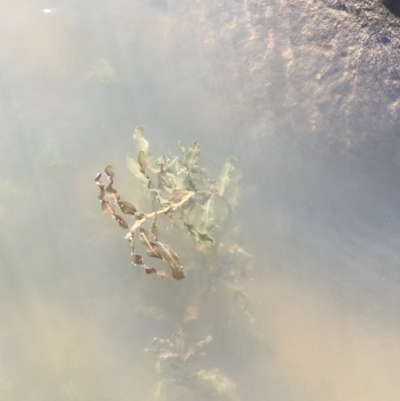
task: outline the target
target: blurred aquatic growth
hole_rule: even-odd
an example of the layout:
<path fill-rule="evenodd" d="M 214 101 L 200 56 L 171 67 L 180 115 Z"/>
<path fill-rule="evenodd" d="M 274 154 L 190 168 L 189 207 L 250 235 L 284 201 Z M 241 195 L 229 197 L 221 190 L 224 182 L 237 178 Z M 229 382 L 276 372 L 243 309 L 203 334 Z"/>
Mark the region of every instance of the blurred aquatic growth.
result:
<path fill-rule="evenodd" d="M 110 64 L 107 60 L 101 60 L 90 68 L 86 75 L 86 79 L 90 81 L 97 82 L 106 85 L 110 85 L 114 84 L 118 82 L 118 75 L 116 71 Z"/>
<path fill-rule="evenodd" d="M 248 309 L 248 297 L 243 284 L 252 257 L 240 244 L 240 223 L 234 218 L 240 193 L 239 186 L 241 174 L 235 158 L 229 158 L 223 166 L 217 180 L 210 177 L 208 170 L 201 165 L 199 159 L 201 151 L 200 144 L 196 141 L 187 149 L 178 141 L 178 155 L 164 151 L 161 157 L 153 156 L 149 148 L 149 143 L 144 136 L 144 127 L 137 127 L 133 135 L 137 154 L 137 161 L 128 155 L 127 165 L 137 181 L 142 183 L 144 193 L 135 199 L 126 200 L 121 190 L 116 188 L 118 175 L 110 164 L 104 169 L 109 183 L 102 182 L 102 173 L 97 174 L 95 181 L 100 191 L 98 196 L 102 211 L 113 218 L 121 228 L 128 231 L 125 237 L 131 248 L 131 260 L 133 265 L 143 269 L 146 273 L 165 280 L 158 284 L 149 278 L 142 282 L 140 297 L 145 307 L 142 312 L 165 326 L 163 332 L 177 324 L 178 329 L 170 340 L 155 337 L 148 348 L 158 355 L 157 370 L 161 378 L 155 394 L 155 399 L 194 399 L 237 400 L 234 382 L 217 368 L 196 370 L 191 364 L 201 356 L 207 356 L 208 343 L 215 343 L 213 360 L 221 366 L 227 366 L 231 362 L 247 364 L 255 353 L 265 352 L 266 347 L 254 327 L 254 321 Z M 158 260 L 162 261 L 169 272 L 162 271 Z M 183 280 L 177 284 L 171 283 L 170 275 L 177 280 Z M 199 336 L 205 336 L 200 342 Z"/>
<path fill-rule="evenodd" d="M 66 158 L 62 153 L 57 146 L 53 141 L 44 146 L 40 152 L 38 156 L 38 164 L 40 169 L 44 172 L 51 173 L 55 173 L 68 172 L 72 170 L 76 165 L 73 161 Z"/>

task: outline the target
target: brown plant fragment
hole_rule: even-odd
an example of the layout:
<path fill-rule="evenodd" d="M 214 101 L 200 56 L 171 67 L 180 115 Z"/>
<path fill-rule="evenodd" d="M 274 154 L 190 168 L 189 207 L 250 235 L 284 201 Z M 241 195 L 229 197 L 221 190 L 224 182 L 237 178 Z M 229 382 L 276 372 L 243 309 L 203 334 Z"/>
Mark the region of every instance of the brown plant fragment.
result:
<path fill-rule="evenodd" d="M 172 271 L 172 277 L 173 277 L 178 280 L 183 279 L 184 277 L 183 269 L 181 265 L 180 261 L 178 257 L 170 245 L 161 243 L 162 242 L 157 242 L 158 248 L 160 252 L 162 260 L 167 263 L 170 267 Z"/>
<path fill-rule="evenodd" d="M 101 207 L 103 211 L 104 212 L 109 214 L 114 215 L 115 211 L 115 207 L 113 203 L 106 201 L 103 199 L 101 202 Z"/>
<path fill-rule="evenodd" d="M 114 200 L 119 200 L 120 198 L 119 192 L 115 189 L 112 187 L 113 181 L 111 181 L 108 186 L 107 186 L 105 190 L 107 194 L 113 195 L 112 196 L 116 199 Z"/>
<path fill-rule="evenodd" d="M 135 215 L 137 212 L 137 210 L 135 206 L 129 202 L 125 201 L 117 201 L 118 205 L 123 213 L 126 214 Z"/>
<path fill-rule="evenodd" d="M 207 233 L 202 233 L 198 232 L 198 237 L 200 241 L 208 241 L 212 243 L 213 245 L 214 241 Z"/>
<path fill-rule="evenodd" d="M 100 194 L 98 195 L 98 199 L 103 200 L 106 194 L 105 188 L 103 184 L 98 182 L 97 183 L 98 187 L 99 185 L 100 190 Z"/>
<path fill-rule="evenodd" d="M 127 223 L 123 217 L 117 214 L 113 214 L 113 218 L 117 221 L 120 226 L 121 227 L 125 229 L 129 228 L 129 224 Z"/>
<path fill-rule="evenodd" d="M 161 253 L 159 248 L 157 244 L 151 241 L 151 237 L 149 232 L 146 230 L 142 228 L 140 228 L 140 234 L 139 239 L 141 243 L 145 246 L 147 255 L 161 259 L 162 259 Z"/>
<path fill-rule="evenodd" d="M 152 232 L 156 241 L 158 241 L 158 237 L 160 233 L 160 231 L 156 223 L 157 223 L 157 214 L 155 214 L 151 229 Z"/>
<path fill-rule="evenodd" d="M 134 253 L 132 253 L 132 257 L 131 259 L 133 264 L 138 265 L 143 265 L 143 259 L 141 255 Z"/>
<path fill-rule="evenodd" d="M 113 181 L 115 173 L 113 166 L 109 165 L 107 165 L 105 169 L 105 172 L 110 180 L 111 181 Z"/>

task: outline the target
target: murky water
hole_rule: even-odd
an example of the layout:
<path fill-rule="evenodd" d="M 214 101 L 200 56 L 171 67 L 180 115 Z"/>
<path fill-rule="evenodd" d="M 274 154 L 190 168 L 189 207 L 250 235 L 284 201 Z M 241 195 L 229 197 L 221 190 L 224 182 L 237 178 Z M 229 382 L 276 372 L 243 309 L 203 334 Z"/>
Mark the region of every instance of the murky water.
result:
<path fill-rule="evenodd" d="M 228 9 L 220 1 L 208 10 L 206 2 L 148 1 L 19 1 L 5 1 L 0 19 L 0 111 L 1 115 L 0 160 L 3 190 L 0 205 L 0 297 L 0 392 L 6 400 L 154 400 L 216 400 L 396 400 L 400 389 L 400 249 L 398 144 L 395 138 L 380 141 L 379 126 L 353 136 L 355 146 L 343 151 L 342 133 L 330 132 L 317 139 L 319 121 L 303 117 L 288 89 L 282 61 L 290 58 L 283 29 L 284 13 L 272 6 L 264 13 L 261 2 L 237 2 Z M 249 298 L 245 312 L 229 287 L 219 285 L 215 274 L 202 292 L 196 293 L 204 277 L 204 259 L 173 230 L 165 235 L 181 258 L 187 278 L 161 280 L 132 265 L 123 232 L 99 207 L 94 176 L 108 164 L 114 165 L 119 191 L 131 201 L 142 196 L 141 184 L 126 167 L 126 155 L 135 155 L 132 133 L 136 125 L 143 125 L 153 154 L 176 152 L 177 139 L 188 148 L 197 138 L 201 147 L 200 163 L 216 178 L 227 157 L 235 154 L 242 171 L 240 202 L 235 211 L 235 242 L 253 256 L 238 283 Z M 154 337 L 168 338 L 181 326 L 187 348 L 211 335 L 214 339 L 204 347 L 204 358 L 190 366 L 192 373 L 203 371 L 203 382 L 210 384 L 211 371 L 219 396 L 180 383 L 168 391 L 161 387 L 172 378 L 155 367 L 157 356 L 144 351 Z M 255 28 L 260 13 L 280 16 L 265 32 Z M 243 46 L 266 56 L 243 59 Z M 289 105 L 291 112 L 280 115 L 278 105 Z M 326 107 L 330 110 L 341 107 L 329 98 Z M 222 266 L 230 266 L 226 260 L 214 259 Z M 260 82 L 261 71 L 270 80 Z M 357 137 L 368 138 L 358 146 Z M 265 50 L 262 45 L 264 38 L 270 45 Z"/>

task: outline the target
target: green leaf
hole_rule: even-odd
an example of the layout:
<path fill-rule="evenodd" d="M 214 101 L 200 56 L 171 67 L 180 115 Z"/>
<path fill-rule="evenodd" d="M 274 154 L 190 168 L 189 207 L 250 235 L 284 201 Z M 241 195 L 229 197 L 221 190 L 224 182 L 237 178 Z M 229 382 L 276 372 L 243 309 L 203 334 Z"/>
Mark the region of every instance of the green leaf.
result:
<path fill-rule="evenodd" d="M 177 146 L 181 153 L 184 154 L 185 154 L 185 148 L 179 140 L 177 142 Z"/>
<path fill-rule="evenodd" d="M 237 160 L 234 156 L 228 158 L 225 163 L 221 171 L 218 183 L 219 194 L 223 197 L 226 192 L 227 188 L 231 183 L 236 184 L 239 180 L 241 178 L 242 174 L 240 170 L 237 165 Z"/>
<path fill-rule="evenodd" d="M 170 177 L 165 171 L 158 173 L 158 185 L 159 189 L 160 187 L 165 189 L 167 190 L 172 188 L 172 184 L 170 178 Z"/>
<path fill-rule="evenodd" d="M 181 189 L 185 188 L 184 181 L 185 183 L 185 181 L 184 177 L 179 176 L 178 172 L 172 171 L 174 170 L 170 170 L 165 174 L 167 174 L 169 181 L 171 184 L 172 188 L 177 189 Z"/>
<path fill-rule="evenodd" d="M 149 142 L 145 139 L 144 135 L 144 127 L 142 126 L 138 126 L 135 130 L 133 135 L 135 146 L 136 149 L 138 153 L 143 152 L 146 157 L 146 163 L 147 161 L 146 167 L 147 167 L 154 173 L 158 173 L 159 169 L 157 162 L 148 150 L 149 146 Z"/>
<path fill-rule="evenodd" d="M 225 197 L 231 208 L 234 209 L 238 206 L 240 197 L 241 195 L 241 191 L 239 187 L 237 186 L 236 186 L 230 191 L 229 192 L 229 196 L 227 196 Z"/>
<path fill-rule="evenodd" d="M 209 334 L 205 339 L 199 342 L 193 346 L 189 348 L 187 353 L 185 357 L 185 362 L 192 362 L 196 356 L 201 356 L 205 355 L 201 353 L 202 349 L 209 343 L 212 341 L 212 338 Z"/>
<path fill-rule="evenodd" d="M 142 174 L 140 170 L 141 168 L 139 164 L 131 157 L 128 154 L 126 162 L 128 168 L 135 176 L 137 178 L 144 184 L 147 184 L 147 180 L 146 176 Z"/>
<path fill-rule="evenodd" d="M 212 196 L 211 195 L 204 203 L 202 207 L 202 211 L 201 224 L 199 228 L 199 232 L 205 233 L 208 234 L 214 228 L 215 210 L 214 200 Z"/>
<path fill-rule="evenodd" d="M 194 182 L 188 173 L 184 181 L 184 188 L 190 191 L 197 191 L 197 188 Z"/>
<path fill-rule="evenodd" d="M 191 146 L 185 159 L 185 165 L 188 171 L 188 172 L 192 172 L 192 170 L 196 167 L 198 160 L 200 152 L 200 147 L 197 140 L 191 145 Z"/>
<path fill-rule="evenodd" d="M 226 401 L 238 401 L 239 399 L 237 395 L 234 383 L 226 376 L 217 369 L 215 368 L 211 370 L 202 370 L 196 373 L 197 382 L 196 383 L 196 394 L 198 394 L 205 399 L 220 399 Z"/>
<path fill-rule="evenodd" d="M 140 172 L 143 174 L 145 174 L 145 171 L 148 164 L 146 155 L 144 151 L 140 150 L 138 156 L 138 162 L 140 166 Z"/>
<path fill-rule="evenodd" d="M 134 139 L 136 149 L 138 152 L 142 151 L 146 154 L 147 154 L 149 146 L 149 142 L 145 139 L 143 135 L 144 131 L 144 126 L 137 126 L 134 131 L 133 137 Z"/>
<path fill-rule="evenodd" d="M 214 241 L 207 233 L 203 233 L 197 232 L 197 235 L 200 241 L 208 241 L 212 243 L 214 243 Z"/>

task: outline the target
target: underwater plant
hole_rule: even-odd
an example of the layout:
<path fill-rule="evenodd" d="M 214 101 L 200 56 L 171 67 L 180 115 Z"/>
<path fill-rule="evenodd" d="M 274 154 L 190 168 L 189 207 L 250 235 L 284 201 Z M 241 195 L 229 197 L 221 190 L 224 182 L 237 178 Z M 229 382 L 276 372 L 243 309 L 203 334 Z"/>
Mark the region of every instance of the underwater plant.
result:
<path fill-rule="evenodd" d="M 100 190 L 99 198 L 103 212 L 111 215 L 123 229 L 129 230 L 125 237 L 129 243 L 132 250 L 131 257 L 132 263 L 143 267 L 147 274 L 156 274 L 163 278 L 167 277 L 167 272 L 157 272 L 155 268 L 147 266 L 144 262 L 142 256 L 135 251 L 134 239 L 135 234 L 139 233 L 139 240 L 144 247 L 147 255 L 151 257 L 161 259 L 169 266 L 175 279 L 179 280 L 185 277 L 179 258 L 170 245 L 159 241 L 160 230 L 157 224 L 157 216 L 164 215 L 168 220 L 170 230 L 176 220 L 174 215 L 179 214 L 180 219 L 187 232 L 201 244 L 207 243 L 212 247 L 216 248 L 220 247 L 221 233 L 226 230 L 225 222 L 230 220 L 234 207 L 237 203 L 239 192 L 236 185 L 241 176 L 233 157 L 228 159 L 222 169 L 218 183 L 206 176 L 206 170 L 198 165 L 200 147 L 197 141 L 192 144 L 187 153 L 179 142 L 178 146 L 183 156 L 169 158 L 164 155 L 157 159 L 152 156 L 148 149 L 150 143 L 143 137 L 144 128 L 140 126 L 135 129 L 134 138 L 138 152 L 137 164 L 132 158 L 128 157 L 128 166 L 138 179 L 143 182 L 158 204 L 158 209 L 150 213 L 140 213 L 134 204 L 121 199 L 119 191 L 113 187 L 115 174 L 114 168 L 110 165 L 106 166 L 105 173 L 108 178 L 108 185 L 104 184 L 101 180 L 101 173 L 96 174 L 95 181 Z M 122 216 L 116 212 L 117 208 L 125 215 L 133 216 L 136 221 L 131 224 Z M 240 253 L 245 256 L 250 256 L 241 248 L 236 246 L 234 252 Z M 152 221 L 151 228 L 147 229 L 143 227 L 147 221 Z"/>
<path fill-rule="evenodd" d="M 190 389 L 197 394 L 207 400 L 216 400 L 237 401 L 235 386 L 233 382 L 216 368 L 209 370 L 202 369 L 196 372 L 192 368 L 192 364 L 206 355 L 202 350 L 212 341 L 212 337 L 208 336 L 203 340 L 190 347 L 186 347 L 182 328 L 179 327 L 171 339 L 154 338 L 151 344 L 151 348 L 144 351 L 151 351 L 157 355 L 158 359 L 156 366 L 157 371 L 162 378 L 157 387 L 154 398 L 159 399 L 162 395 L 172 391 L 171 386 L 178 385 L 184 388 Z"/>
<path fill-rule="evenodd" d="M 204 350 L 212 341 L 218 348 L 223 341 L 224 348 L 242 353 L 255 337 L 251 327 L 253 319 L 248 311 L 248 297 L 239 280 L 246 275 L 249 260 L 253 257 L 239 244 L 240 227 L 235 218 L 235 211 L 240 196 L 239 181 L 242 175 L 234 157 L 229 157 L 222 167 L 217 180 L 211 178 L 207 169 L 200 165 L 199 160 L 201 149 L 197 140 L 187 149 L 178 141 L 179 155 L 165 154 L 155 158 L 149 150 L 149 143 L 144 136 L 144 128 L 140 126 L 135 129 L 133 137 L 137 154 L 137 158 L 127 157 L 127 167 L 142 184 L 144 194 L 133 201 L 123 199 L 119 190 L 115 188 L 115 171 L 113 166 L 107 165 L 104 170 L 107 181 L 102 181 L 102 174 L 98 173 L 94 180 L 100 191 L 98 197 L 103 212 L 111 216 L 126 233 L 125 238 L 131 248 L 131 264 L 143 268 L 148 275 L 156 275 L 164 279 L 170 276 L 179 281 L 189 275 L 191 279 L 179 284 L 177 289 L 174 285 L 175 296 L 171 298 L 166 294 L 147 288 L 140 297 L 143 302 L 151 303 L 160 313 L 157 317 L 157 321 L 178 322 L 178 329 L 170 340 L 155 337 L 147 350 L 156 353 L 158 360 L 156 366 L 160 379 L 154 394 L 154 399 L 179 400 L 200 399 L 238 401 L 234 383 L 217 368 L 195 370 L 192 364 L 205 355 Z M 153 267 L 145 258 L 159 259 L 171 272 L 162 271 Z M 200 335 L 193 322 L 203 328 L 209 326 L 210 333 L 201 341 L 194 340 Z M 189 266 L 183 267 L 181 261 L 182 257 L 190 261 Z M 192 340 L 195 345 L 187 346 Z"/>
<path fill-rule="evenodd" d="M 42 148 L 38 156 L 38 166 L 42 172 L 55 173 L 64 172 L 68 172 L 73 169 L 76 165 L 73 161 L 66 158 L 60 150 L 56 143 L 50 141 Z"/>
<path fill-rule="evenodd" d="M 87 81 L 97 82 L 103 85 L 108 86 L 118 83 L 118 74 L 112 66 L 108 60 L 103 59 L 99 61 L 91 68 L 90 68 L 86 74 L 85 79 Z"/>

